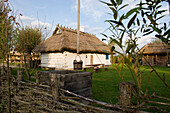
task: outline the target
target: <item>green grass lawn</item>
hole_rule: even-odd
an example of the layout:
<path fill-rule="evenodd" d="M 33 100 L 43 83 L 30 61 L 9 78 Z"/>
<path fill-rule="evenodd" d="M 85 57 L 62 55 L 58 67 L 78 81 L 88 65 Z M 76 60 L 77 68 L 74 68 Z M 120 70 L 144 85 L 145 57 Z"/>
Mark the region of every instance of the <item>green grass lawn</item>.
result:
<path fill-rule="evenodd" d="M 32 80 L 30 81 L 36 82 L 36 81 L 35 77 L 37 71 L 49 71 L 51 70 L 47 70 L 39 68 L 34 68 L 36 69 L 29 69 L 29 73 L 31 73 L 31 76 L 35 76 L 30 79 Z M 19 68 L 13 68 L 12 70 L 12 74 L 15 78 L 17 74 L 17 70 L 19 70 Z M 25 69 L 21 69 L 23 70 L 23 78 L 24 80 L 28 80 L 28 77 L 26 75 Z"/>
<path fill-rule="evenodd" d="M 93 73 L 93 75 L 92 80 L 93 78 L 92 84 L 93 98 L 97 100 L 102 101 L 109 103 L 116 104 L 118 101 L 118 84 L 122 81 L 116 70 L 110 67 L 108 71 L 101 70 L 97 73 Z M 150 95 L 155 92 L 157 92 L 159 96 L 170 98 L 170 89 L 167 88 L 164 84 L 157 76 L 154 72 L 151 75 L 151 77 L 149 85 L 149 93 Z M 170 67 L 154 67 L 161 76 L 165 73 L 165 79 L 166 83 L 170 86 Z M 142 75 L 142 89 L 145 89 L 148 81 L 148 77 L 150 69 L 149 66 L 142 66 L 141 68 L 144 72 Z M 132 82 L 133 82 L 133 78 L 130 71 L 126 69 L 123 69 L 122 72 L 123 78 L 124 76 L 125 81 Z M 156 105 L 152 104 L 153 105 L 155 106 Z M 169 107 L 168 110 L 170 110 Z"/>

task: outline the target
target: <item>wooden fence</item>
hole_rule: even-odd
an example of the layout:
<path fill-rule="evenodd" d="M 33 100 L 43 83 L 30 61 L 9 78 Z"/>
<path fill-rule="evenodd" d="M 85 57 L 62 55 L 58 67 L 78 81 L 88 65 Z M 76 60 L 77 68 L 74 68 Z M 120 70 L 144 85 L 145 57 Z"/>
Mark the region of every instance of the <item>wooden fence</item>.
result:
<path fill-rule="evenodd" d="M 52 85 L 44 85 L 29 81 L 25 80 L 23 80 L 22 71 L 18 71 L 18 75 L 15 79 L 15 77 L 11 77 L 11 103 L 11 107 L 12 113 L 50 113 L 48 112 L 57 113 L 65 113 L 69 112 L 78 113 L 85 113 L 89 112 L 100 113 L 106 113 L 104 112 L 111 113 L 115 113 L 118 111 L 114 111 L 110 109 L 106 109 L 89 105 L 88 104 L 92 102 L 94 103 L 98 103 L 99 102 L 76 94 L 63 89 L 59 88 L 57 84 L 57 78 L 52 79 L 55 80 L 50 84 Z M 8 95 L 7 78 L 5 74 L 1 74 L 0 77 L 0 102 L 3 102 L 3 106 L 1 109 L 2 112 L 6 113 L 8 112 L 8 108 L 7 104 L 8 100 Z M 100 105 L 105 105 L 106 103 L 101 102 Z"/>

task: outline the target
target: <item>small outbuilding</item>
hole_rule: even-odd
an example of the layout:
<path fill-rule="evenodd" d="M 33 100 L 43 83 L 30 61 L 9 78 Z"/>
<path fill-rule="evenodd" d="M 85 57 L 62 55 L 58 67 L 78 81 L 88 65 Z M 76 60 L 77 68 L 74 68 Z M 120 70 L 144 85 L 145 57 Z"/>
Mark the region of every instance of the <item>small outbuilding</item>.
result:
<path fill-rule="evenodd" d="M 77 54 L 76 52 L 77 50 L 77 31 L 72 29 L 57 26 L 53 33 L 51 37 L 44 41 L 39 44 L 34 50 L 36 52 L 40 52 L 41 54 L 41 66 L 44 67 L 51 67 L 61 69 L 73 69 L 73 62 L 75 59 L 78 61 L 81 59 L 83 62 L 83 66 L 93 64 L 99 64 L 110 65 L 110 59 L 109 54 L 108 54 L 110 50 L 108 46 L 108 45 L 101 41 L 94 35 L 83 32 L 80 31 L 80 55 L 79 53 L 80 58 L 78 57 L 76 58 Z"/>
<path fill-rule="evenodd" d="M 168 58 L 168 54 L 166 53 L 169 53 L 170 55 L 170 45 L 166 45 L 165 43 L 150 43 L 146 45 L 140 50 L 141 51 L 139 53 L 143 52 L 142 63 L 142 65 L 148 65 L 147 61 L 153 66 L 168 66 L 170 63 L 170 59 Z"/>

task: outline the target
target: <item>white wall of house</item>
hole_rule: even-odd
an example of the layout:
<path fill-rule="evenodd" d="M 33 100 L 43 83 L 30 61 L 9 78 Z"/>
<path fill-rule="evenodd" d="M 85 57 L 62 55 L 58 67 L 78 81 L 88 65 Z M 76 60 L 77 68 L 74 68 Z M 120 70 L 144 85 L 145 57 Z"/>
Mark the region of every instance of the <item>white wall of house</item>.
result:
<path fill-rule="evenodd" d="M 75 53 L 65 52 L 63 53 L 42 53 L 41 56 L 41 66 L 44 67 L 51 67 L 65 69 L 72 69 L 73 67 L 73 62 L 75 59 L 75 57 L 77 61 L 81 60 L 80 59 L 79 57 L 76 58 L 77 54 Z M 80 54 L 81 59 L 83 62 L 83 68 L 86 65 L 88 65 L 92 63 L 95 64 L 102 64 L 109 65 L 111 64 L 110 61 L 110 57 L 108 57 L 109 59 L 106 59 L 106 55 L 104 54 L 92 54 L 88 53 L 90 54 Z"/>

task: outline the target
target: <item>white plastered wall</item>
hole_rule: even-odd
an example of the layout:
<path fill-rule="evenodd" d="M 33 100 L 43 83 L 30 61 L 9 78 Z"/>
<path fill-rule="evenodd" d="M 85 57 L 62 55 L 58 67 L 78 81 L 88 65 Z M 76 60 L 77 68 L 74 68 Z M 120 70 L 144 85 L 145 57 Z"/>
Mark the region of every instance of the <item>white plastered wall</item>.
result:
<path fill-rule="evenodd" d="M 44 67 L 51 67 L 63 69 L 72 69 L 73 67 L 73 62 L 75 59 L 75 57 L 77 61 L 81 60 L 80 59 L 79 57 L 76 58 L 77 54 L 75 53 L 63 52 L 65 53 L 42 53 L 41 56 L 41 66 Z M 88 53 L 86 54 L 80 54 L 81 59 L 83 62 L 83 68 L 86 64 L 87 65 L 91 64 L 91 55 L 93 55 L 93 64 L 101 64 L 110 65 L 110 56 L 109 59 L 106 59 L 106 55 L 104 54 L 92 54 Z"/>

